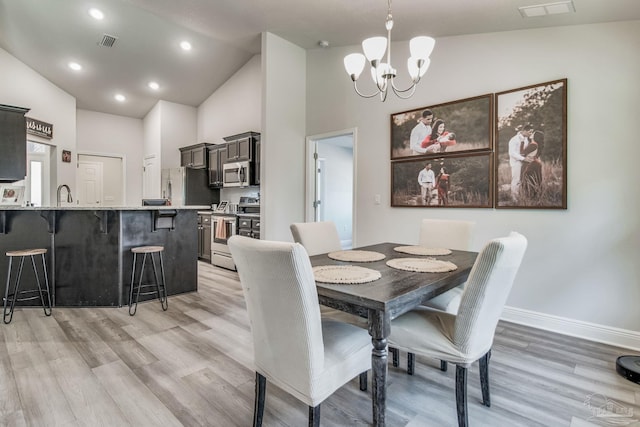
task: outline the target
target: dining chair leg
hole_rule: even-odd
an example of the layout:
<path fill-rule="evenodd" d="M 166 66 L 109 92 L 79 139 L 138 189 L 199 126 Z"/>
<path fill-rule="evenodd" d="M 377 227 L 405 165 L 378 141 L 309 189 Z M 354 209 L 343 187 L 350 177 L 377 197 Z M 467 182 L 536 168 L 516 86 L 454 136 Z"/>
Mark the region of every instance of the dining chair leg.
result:
<path fill-rule="evenodd" d="M 266 378 L 260 374 L 256 372 L 255 383 L 255 393 L 254 412 L 253 427 L 261 427 L 262 425 L 264 409 L 265 402 L 266 384 Z"/>
<path fill-rule="evenodd" d="M 399 351 L 398 349 L 393 347 L 389 347 L 389 351 L 392 355 L 392 366 L 394 367 L 398 367 L 399 365 Z"/>
<path fill-rule="evenodd" d="M 456 364 L 456 406 L 458 422 L 458 427 L 468 427 L 467 402 L 467 388 L 466 384 L 467 376 L 467 368 Z"/>
<path fill-rule="evenodd" d="M 414 374 L 415 366 L 415 354 L 410 352 L 408 353 L 407 364 L 407 373 L 408 375 L 412 375 Z"/>
<path fill-rule="evenodd" d="M 440 367 L 441 371 L 446 372 L 448 369 L 448 362 L 443 360 L 441 360 L 440 363 Z"/>
<path fill-rule="evenodd" d="M 359 375 L 359 386 L 361 391 L 367 391 L 367 386 L 368 375 L 366 370 Z"/>
<path fill-rule="evenodd" d="M 309 419 L 308 426 L 311 427 L 320 427 L 320 404 L 316 405 L 318 406 L 313 407 L 309 407 Z"/>
<path fill-rule="evenodd" d="M 491 354 L 491 350 L 479 359 L 480 375 L 480 379 L 483 403 L 486 407 L 491 407 L 490 400 L 489 373 L 489 362 Z"/>

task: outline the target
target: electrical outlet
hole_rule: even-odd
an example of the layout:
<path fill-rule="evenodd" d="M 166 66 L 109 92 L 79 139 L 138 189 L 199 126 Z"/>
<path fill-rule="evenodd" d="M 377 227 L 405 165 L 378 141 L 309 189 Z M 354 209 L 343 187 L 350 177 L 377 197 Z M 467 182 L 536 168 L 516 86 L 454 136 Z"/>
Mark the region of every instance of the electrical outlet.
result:
<path fill-rule="evenodd" d="M 381 196 L 378 194 L 377 193 L 374 197 L 374 202 L 376 205 L 380 205 L 381 203 Z"/>

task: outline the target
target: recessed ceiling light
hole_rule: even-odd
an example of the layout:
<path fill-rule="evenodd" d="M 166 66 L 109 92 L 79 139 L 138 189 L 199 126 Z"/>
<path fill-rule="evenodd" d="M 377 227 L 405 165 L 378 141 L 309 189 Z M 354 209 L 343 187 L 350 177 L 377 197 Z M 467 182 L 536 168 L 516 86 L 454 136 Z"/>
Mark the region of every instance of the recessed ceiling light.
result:
<path fill-rule="evenodd" d="M 68 65 L 68 67 L 75 71 L 80 71 L 82 68 L 83 67 L 79 64 L 75 62 L 69 62 Z"/>
<path fill-rule="evenodd" d="M 126 98 L 124 95 L 120 94 L 116 94 L 114 97 L 114 99 L 120 102 L 123 102 L 127 99 Z"/>
<path fill-rule="evenodd" d="M 90 16 L 97 20 L 102 20 L 104 17 L 104 13 L 100 10 L 96 8 L 91 8 L 88 13 L 89 13 Z"/>
<path fill-rule="evenodd" d="M 159 84 L 157 82 L 153 81 L 152 81 L 148 83 L 148 87 L 154 90 L 158 90 L 159 88 Z"/>
<path fill-rule="evenodd" d="M 192 44 L 187 41 L 182 41 L 180 44 L 180 46 L 183 50 L 188 51 L 190 51 L 192 48 Z"/>

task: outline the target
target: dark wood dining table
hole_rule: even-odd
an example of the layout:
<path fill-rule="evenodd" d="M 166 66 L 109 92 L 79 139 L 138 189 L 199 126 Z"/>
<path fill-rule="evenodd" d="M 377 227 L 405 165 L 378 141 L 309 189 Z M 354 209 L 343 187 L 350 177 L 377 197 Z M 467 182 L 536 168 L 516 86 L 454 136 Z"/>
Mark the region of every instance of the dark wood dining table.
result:
<path fill-rule="evenodd" d="M 372 262 L 346 262 L 334 260 L 323 254 L 310 257 L 313 266 L 334 265 L 355 265 L 375 270 L 381 273 L 381 278 L 372 282 L 361 284 L 330 284 L 316 281 L 319 303 L 329 307 L 367 318 L 369 333 L 372 339 L 372 405 L 374 426 L 385 426 L 386 416 L 387 342 L 391 327 L 391 320 L 436 296 L 465 282 L 478 255 L 476 252 L 454 251 L 449 255 L 432 257 L 437 259 L 454 263 L 458 268 L 453 271 L 442 273 L 434 273 L 414 272 L 396 269 L 388 266 L 385 262 L 394 258 L 420 258 L 422 257 L 394 251 L 395 247 L 407 245 L 392 243 L 382 243 L 353 249 L 378 252 L 386 255 L 383 260 Z"/>

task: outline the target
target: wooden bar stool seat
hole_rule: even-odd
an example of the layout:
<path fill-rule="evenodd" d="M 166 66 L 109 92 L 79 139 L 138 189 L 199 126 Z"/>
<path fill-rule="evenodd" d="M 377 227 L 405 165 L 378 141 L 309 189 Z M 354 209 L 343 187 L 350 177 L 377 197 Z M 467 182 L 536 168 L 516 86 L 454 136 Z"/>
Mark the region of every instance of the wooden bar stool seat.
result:
<path fill-rule="evenodd" d="M 128 304 L 129 308 L 129 314 L 132 316 L 136 314 L 139 295 L 157 295 L 164 312 L 168 309 L 168 303 L 164 269 L 163 258 L 162 254 L 164 250 L 164 246 L 141 246 L 132 248 L 133 260 L 129 300 Z M 153 278 L 153 282 L 143 282 L 143 278 L 145 274 L 145 266 L 147 262 L 147 255 L 151 259 Z M 142 253 L 142 261 L 137 282 L 136 283 L 135 277 L 137 265 L 137 255 Z M 159 262 L 160 271 L 159 273 L 155 262 Z"/>
<path fill-rule="evenodd" d="M 12 319 L 16 302 L 34 300 L 39 298 L 46 316 L 51 316 L 52 308 L 50 291 L 45 256 L 47 249 L 40 248 L 7 251 L 5 256 L 9 257 L 9 262 L 5 292 L 3 303 L 3 320 L 5 324 L 9 324 Z M 25 257 L 30 257 L 37 285 L 37 289 L 27 289 L 21 290 L 20 287 Z M 44 278 L 44 290 L 36 266 L 35 257 L 41 255 L 42 266 L 42 270 Z M 11 282 L 14 258 L 20 258 L 19 266 L 15 274 L 13 288 Z"/>

